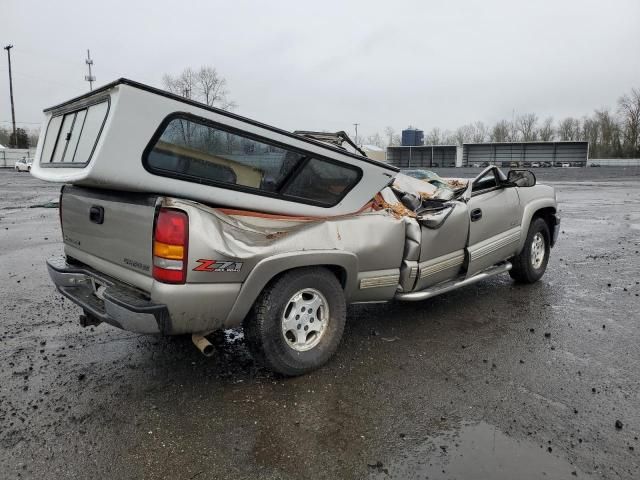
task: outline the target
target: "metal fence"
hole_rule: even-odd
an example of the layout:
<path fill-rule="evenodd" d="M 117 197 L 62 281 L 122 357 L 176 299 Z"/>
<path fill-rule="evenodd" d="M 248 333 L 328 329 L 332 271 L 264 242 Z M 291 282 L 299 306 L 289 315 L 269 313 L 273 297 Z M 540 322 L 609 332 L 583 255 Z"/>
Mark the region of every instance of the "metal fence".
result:
<path fill-rule="evenodd" d="M 24 158 L 29 159 L 34 159 L 35 149 L 10 149 L 4 148 L 0 150 L 0 168 L 14 168 L 15 162 Z"/>

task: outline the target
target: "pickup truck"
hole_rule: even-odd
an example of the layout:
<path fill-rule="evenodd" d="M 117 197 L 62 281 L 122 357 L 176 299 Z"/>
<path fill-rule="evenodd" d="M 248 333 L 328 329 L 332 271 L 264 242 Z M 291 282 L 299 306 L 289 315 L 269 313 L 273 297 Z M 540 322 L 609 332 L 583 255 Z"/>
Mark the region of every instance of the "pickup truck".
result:
<path fill-rule="evenodd" d="M 48 272 L 60 293 L 82 307 L 81 326 L 107 324 L 134 332 L 166 335 L 191 334 L 195 345 L 207 356 L 214 352 L 206 336 L 218 330 L 242 326 L 248 347 L 256 361 L 283 375 L 296 376 L 322 366 L 336 351 L 344 331 L 347 304 L 364 302 L 419 301 L 507 272 L 518 282 L 531 283 L 541 279 L 558 234 L 559 220 L 554 189 L 537 183 L 533 173 L 525 170 L 502 171 L 491 165 L 473 179 L 442 179 L 431 173 L 422 180 L 403 175 L 396 167 L 369 159 L 342 135 L 292 133 L 129 80 L 122 79 L 47 110 L 31 174 L 43 180 L 62 183 L 59 208 L 65 254 L 48 260 Z"/>

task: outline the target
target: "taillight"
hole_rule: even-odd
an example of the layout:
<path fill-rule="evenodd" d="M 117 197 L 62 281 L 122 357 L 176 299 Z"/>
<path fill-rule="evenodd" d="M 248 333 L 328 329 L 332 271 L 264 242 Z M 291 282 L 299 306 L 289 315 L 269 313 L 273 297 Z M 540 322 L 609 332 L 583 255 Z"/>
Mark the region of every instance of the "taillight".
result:
<path fill-rule="evenodd" d="M 186 280 L 186 271 L 188 260 L 188 218 L 185 212 L 172 209 L 161 208 L 157 217 L 155 225 L 153 244 L 153 279 L 166 283 L 183 284 Z"/>

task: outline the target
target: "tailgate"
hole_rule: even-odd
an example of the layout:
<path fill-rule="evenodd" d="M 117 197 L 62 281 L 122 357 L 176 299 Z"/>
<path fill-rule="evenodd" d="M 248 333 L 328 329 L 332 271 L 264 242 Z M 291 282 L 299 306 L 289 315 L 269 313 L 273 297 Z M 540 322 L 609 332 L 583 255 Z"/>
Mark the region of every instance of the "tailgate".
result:
<path fill-rule="evenodd" d="M 148 291 L 152 278 L 152 240 L 157 196 L 153 195 L 65 186 L 63 190 L 60 207 L 63 237 L 66 254 L 106 274 Z"/>

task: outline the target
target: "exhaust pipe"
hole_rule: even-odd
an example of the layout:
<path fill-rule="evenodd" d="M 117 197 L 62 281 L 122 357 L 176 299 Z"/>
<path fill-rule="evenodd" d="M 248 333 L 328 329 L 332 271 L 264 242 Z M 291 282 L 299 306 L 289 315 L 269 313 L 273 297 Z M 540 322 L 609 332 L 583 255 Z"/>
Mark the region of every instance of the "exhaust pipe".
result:
<path fill-rule="evenodd" d="M 205 336 L 198 334 L 192 334 L 192 341 L 194 344 L 203 355 L 207 357 L 211 357 L 214 353 L 214 346 L 207 340 Z"/>

